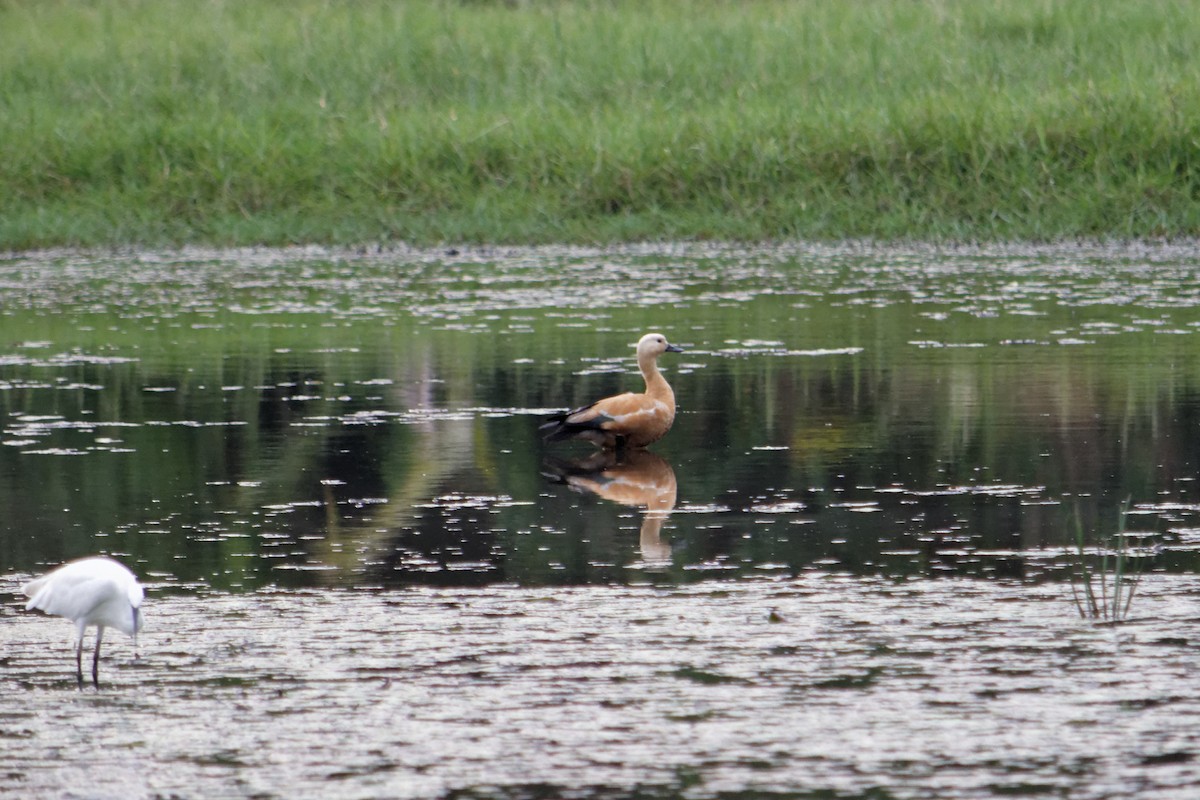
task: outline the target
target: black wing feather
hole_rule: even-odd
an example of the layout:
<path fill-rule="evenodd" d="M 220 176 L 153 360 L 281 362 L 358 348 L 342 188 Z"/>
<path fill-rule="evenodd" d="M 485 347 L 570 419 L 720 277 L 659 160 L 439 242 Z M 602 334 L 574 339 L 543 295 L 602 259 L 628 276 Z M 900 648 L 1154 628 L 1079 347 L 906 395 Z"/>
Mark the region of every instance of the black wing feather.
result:
<path fill-rule="evenodd" d="M 610 422 L 612 418 L 604 414 L 600 414 L 584 422 L 568 422 L 568 418 L 584 411 L 591 409 L 595 404 L 590 404 L 573 410 L 552 415 L 539 428 L 543 433 L 544 441 L 553 442 L 571 438 L 588 431 L 603 431 L 602 427 L 606 422 Z"/>

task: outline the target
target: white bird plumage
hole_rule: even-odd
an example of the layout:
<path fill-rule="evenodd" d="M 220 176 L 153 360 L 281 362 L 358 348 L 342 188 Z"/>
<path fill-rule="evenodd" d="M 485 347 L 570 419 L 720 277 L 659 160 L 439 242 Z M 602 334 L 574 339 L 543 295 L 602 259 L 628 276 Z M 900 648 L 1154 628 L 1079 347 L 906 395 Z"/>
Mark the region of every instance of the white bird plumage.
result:
<path fill-rule="evenodd" d="M 136 650 L 137 633 L 141 626 L 140 606 L 145 592 L 133 572 L 117 561 L 101 555 L 72 561 L 24 585 L 22 591 L 29 599 L 25 610 L 38 609 L 49 614 L 65 617 L 75 623 L 77 635 L 76 654 L 78 683 L 83 685 L 82 657 L 83 639 L 86 628 L 93 625 L 97 627 L 92 669 L 93 682 L 97 687 L 100 648 L 105 628 L 112 627 L 133 637 Z"/>

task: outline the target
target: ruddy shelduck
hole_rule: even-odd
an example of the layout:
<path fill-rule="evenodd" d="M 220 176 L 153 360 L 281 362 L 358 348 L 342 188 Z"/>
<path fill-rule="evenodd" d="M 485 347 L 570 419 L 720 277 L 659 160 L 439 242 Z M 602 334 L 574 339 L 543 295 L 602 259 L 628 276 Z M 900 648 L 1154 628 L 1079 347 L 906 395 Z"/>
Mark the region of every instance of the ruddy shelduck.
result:
<path fill-rule="evenodd" d="M 626 393 L 605 398 L 583 407 L 551 416 L 541 427 L 545 439 L 550 442 L 573 438 L 583 439 L 605 449 L 642 448 L 662 438 L 672 426 L 676 412 L 675 397 L 672 389 L 658 369 L 657 360 L 665 352 L 684 352 L 681 348 L 670 344 L 662 333 L 648 333 L 639 340 L 637 347 L 637 362 L 646 384 L 645 393 Z"/>

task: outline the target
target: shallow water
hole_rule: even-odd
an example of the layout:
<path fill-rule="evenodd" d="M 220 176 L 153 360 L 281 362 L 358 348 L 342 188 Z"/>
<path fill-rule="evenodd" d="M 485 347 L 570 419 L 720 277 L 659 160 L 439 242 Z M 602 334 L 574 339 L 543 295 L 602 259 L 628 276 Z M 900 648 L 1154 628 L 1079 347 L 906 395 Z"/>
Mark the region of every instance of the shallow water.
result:
<path fill-rule="evenodd" d="M 756 249 L 700 246 L 336 254 L 316 250 L 110 255 L 46 254 L 0 262 L 0 567 L 5 593 L 0 675 L 11 702 L 0 714 L 7 759 L 0 787 L 29 796 L 623 796 L 706 796 L 751 791 L 830 797 L 1175 796 L 1195 789 L 1194 586 L 1197 553 L 1200 249 L 1190 246 L 894 250 L 864 246 Z M 21 580 L 67 558 L 108 551 L 133 566 L 149 588 L 139 660 L 121 637 L 106 640 L 101 692 L 75 690 L 67 623 L 24 612 L 15 597 Z M 541 446 L 535 429 L 546 412 L 637 385 L 630 343 L 653 326 L 688 350 L 662 362 L 681 406 L 675 429 L 644 458 L 600 464 L 587 448 Z M 1119 559 L 1131 619 L 1115 627 L 1080 618 L 1081 575 L 1108 576 L 1098 606 L 1111 612 L 1112 573 Z M 640 498 L 599 488 L 596 478 L 643 487 Z"/>
<path fill-rule="evenodd" d="M 124 642 L 113 648 L 106 689 L 78 692 L 63 668 L 68 660 L 61 622 L 35 618 L 5 625 L 5 787 L 17 796 L 45 796 L 66 785 L 86 797 L 437 797 L 465 788 L 502 797 L 602 796 L 639 786 L 646 796 L 710 796 L 727 792 L 830 792 L 824 796 L 975 798 L 991 796 L 1182 797 L 1197 785 L 1194 658 L 1200 633 L 1191 578 L 1162 575 L 1139 601 L 1139 617 L 1121 628 L 1094 626 L 1075 617 L 1061 587 L 962 578 L 897 582 L 817 573 L 792 580 L 712 581 L 676 588 L 622 587 L 419 589 L 403 592 L 317 591 L 210 593 L 156 598 L 140 661 L 133 661 Z"/>

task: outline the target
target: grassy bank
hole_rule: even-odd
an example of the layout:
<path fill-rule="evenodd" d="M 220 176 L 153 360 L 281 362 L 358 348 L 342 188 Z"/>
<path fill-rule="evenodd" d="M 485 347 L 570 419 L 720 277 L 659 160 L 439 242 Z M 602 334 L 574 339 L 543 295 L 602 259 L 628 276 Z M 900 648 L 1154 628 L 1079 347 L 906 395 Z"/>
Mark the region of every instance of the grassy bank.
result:
<path fill-rule="evenodd" d="M 113 0 L 0 0 L 0 250 L 63 244 L 444 241 L 536 242 L 674 238 L 1026 238 L 1200 235 L 1200 7 L 1191 2 L 1096 3 L 1092 0 L 990 0 L 978 3 L 797 0 L 793 2 L 392 2 Z"/>

